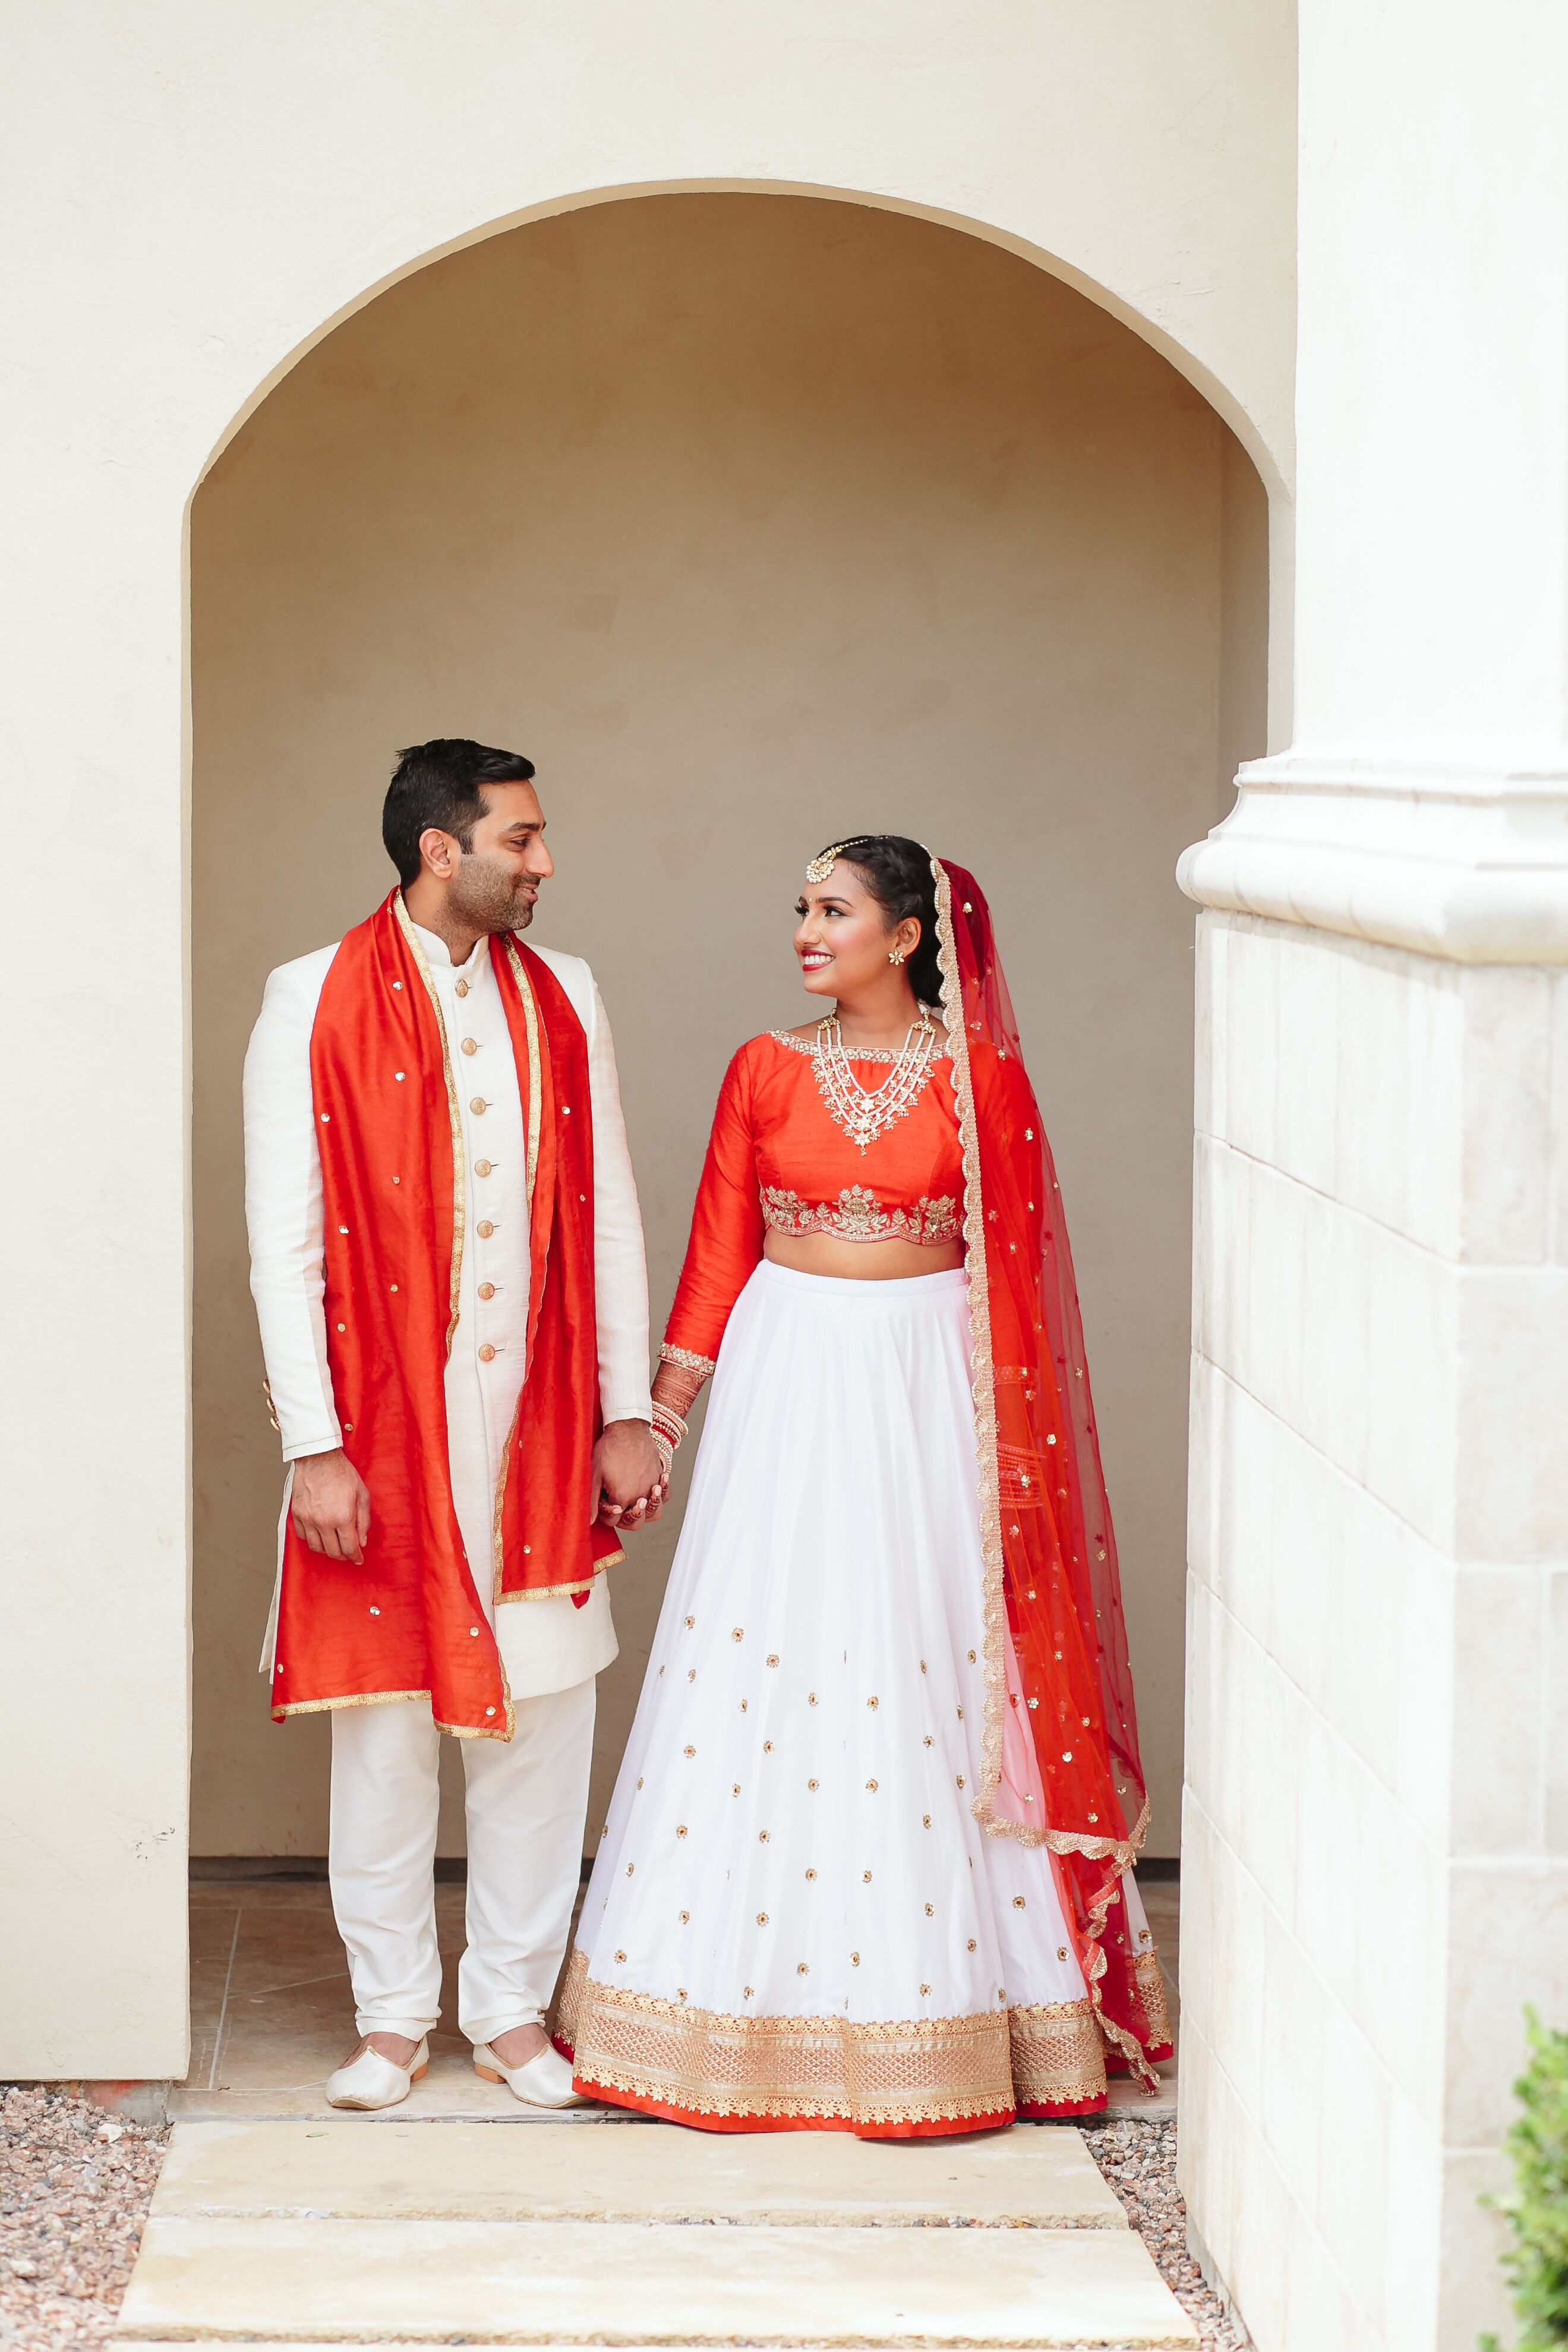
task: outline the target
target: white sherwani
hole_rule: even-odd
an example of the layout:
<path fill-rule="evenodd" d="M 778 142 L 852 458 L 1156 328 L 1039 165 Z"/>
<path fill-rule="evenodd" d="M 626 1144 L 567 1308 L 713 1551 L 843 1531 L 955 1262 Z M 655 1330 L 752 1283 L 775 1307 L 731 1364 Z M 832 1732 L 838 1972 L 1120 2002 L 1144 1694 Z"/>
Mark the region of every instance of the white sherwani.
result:
<path fill-rule="evenodd" d="M 455 1507 L 481 1603 L 495 1631 L 517 1718 L 512 1741 L 464 1740 L 469 1842 L 469 1947 L 460 1975 L 461 2024 L 478 2042 L 543 2015 L 565 1946 L 579 1874 L 592 1735 L 594 1675 L 617 1654 L 607 1586 L 601 1577 L 580 1609 L 567 1596 L 492 1598 L 490 1528 L 502 1454 L 524 1376 L 529 1263 L 522 1107 L 508 1028 L 485 937 L 459 969 L 438 936 L 414 926 L 444 1017 L 460 1106 L 471 1225 L 461 1267 L 458 1323 L 445 1376 L 449 1458 Z M 270 1391 L 287 1463 L 335 1448 L 343 1441 L 329 1374 L 324 1308 L 323 1195 L 310 1078 L 310 1032 L 335 944 L 271 973 L 245 1066 L 246 1203 L 256 1301 Z M 433 1876 L 439 1740 L 425 1700 L 334 1710 L 331 1870 L 335 1910 L 349 1949 L 361 2028 L 420 2035 L 435 2021 L 441 1973 L 434 1938 Z M 594 1152 L 595 1274 L 601 1406 L 604 1421 L 651 1418 L 644 1245 L 608 1024 L 590 968 L 579 958 L 538 949 L 580 1018 L 587 1040 Z"/>

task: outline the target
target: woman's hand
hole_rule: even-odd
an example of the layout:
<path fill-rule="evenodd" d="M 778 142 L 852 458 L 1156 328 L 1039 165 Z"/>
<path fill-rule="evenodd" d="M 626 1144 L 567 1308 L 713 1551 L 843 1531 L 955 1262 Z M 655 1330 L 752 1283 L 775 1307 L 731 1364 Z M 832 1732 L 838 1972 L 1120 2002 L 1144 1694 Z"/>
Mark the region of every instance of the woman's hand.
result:
<path fill-rule="evenodd" d="M 593 1454 L 592 1517 L 606 1527 L 633 1531 L 661 1517 L 669 1484 L 648 1423 L 635 1418 L 610 1423 L 601 1433 Z"/>

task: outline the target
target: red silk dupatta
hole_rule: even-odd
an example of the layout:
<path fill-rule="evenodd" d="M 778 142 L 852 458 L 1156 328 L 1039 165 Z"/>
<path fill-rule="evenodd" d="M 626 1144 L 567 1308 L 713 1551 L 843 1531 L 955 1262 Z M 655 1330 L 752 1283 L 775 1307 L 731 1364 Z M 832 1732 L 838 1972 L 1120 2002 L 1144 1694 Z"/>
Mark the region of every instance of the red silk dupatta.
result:
<path fill-rule="evenodd" d="M 361 1568 L 311 1553 L 289 1523 L 284 1542 L 272 1685 L 273 1717 L 429 1696 L 437 1727 L 456 1737 L 510 1738 L 515 1716 L 499 1649 L 477 1594 L 485 1578 L 497 1604 L 546 1593 L 581 1596 L 621 1551 L 620 1538 L 591 1518 L 592 1452 L 600 1427 L 594 1277 L 593 1151 L 587 1040 L 570 1001 L 546 962 L 509 932 L 491 937 L 490 955 L 512 1045 L 523 1109 L 531 1264 L 526 1370 L 496 1490 L 489 1559 L 469 1559 L 453 1501 L 444 1380 L 456 1329 L 469 1189 L 452 1053 L 437 993 L 398 890 L 374 915 L 347 933 L 326 975 L 311 1035 L 311 1081 L 322 1181 L 326 1350 L 345 1452 L 371 1491 L 371 1525 Z"/>
<path fill-rule="evenodd" d="M 1102 2029 L 1113 2052 L 1152 2084 L 1146 2053 L 1166 2054 L 1164 2032 L 1145 2008 L 1135 1955 L 1124 1932 L 1120 1880 L 1142 1847 L 1148 1819 L 1113 1528 L 1101 1463 L 1072 1265 L 1054 1164 L 1027 1073 L 985 897 L 971 875 L 953 863 L 934 858 L 943 997 L 965 1170 L 965 1223 L 985 1588 L 987 1715 L 983 1775 L 973 1812 L 988 1833 L 1047 1847 Z"/>

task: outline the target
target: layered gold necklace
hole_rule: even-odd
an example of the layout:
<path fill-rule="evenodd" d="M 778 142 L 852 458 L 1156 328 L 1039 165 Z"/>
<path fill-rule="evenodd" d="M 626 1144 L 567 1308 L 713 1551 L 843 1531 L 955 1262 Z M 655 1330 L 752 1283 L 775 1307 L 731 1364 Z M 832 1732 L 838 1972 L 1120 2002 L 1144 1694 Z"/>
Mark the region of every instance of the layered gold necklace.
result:
<path fill-rule="evenodd" d="M 812 1055 L 818 1087 L 830 1114 L 862 1151 L 908 1114 L 924 1089 L 936 1052 L 937 1031 L 928 1010 L 922 1005 L 918 1019 L 912 1024 L 887 1078 L 873 1089 L 865 1087 L 851 1067 L 852 1056 L 843 1045 L 838 1014 L 829 1015 L 819 1024 Z"/>

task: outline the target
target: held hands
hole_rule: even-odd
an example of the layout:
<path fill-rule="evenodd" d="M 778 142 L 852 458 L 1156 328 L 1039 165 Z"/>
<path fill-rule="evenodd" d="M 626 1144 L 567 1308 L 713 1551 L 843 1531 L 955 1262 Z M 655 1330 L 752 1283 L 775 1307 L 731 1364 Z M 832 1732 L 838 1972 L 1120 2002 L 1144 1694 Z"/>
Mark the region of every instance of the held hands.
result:
<path fill-rule="evenodd" d="M 291 1521 L 297 1534 L 318 1554 L 362 1566 L 363 1548 L 371 1528 L 369 1491 L 340 1447 L 295 1460 L 290 1506 Z"/>
<path fill-rule="evenodd" d="M 601 1435 L 593 1454 L 592 1514 L 602 1526 L 632 1531 L 659 1518 L 668 1492 L 668 1475 L 647 1423 L 635 1418 L 609 1423 Z"/>

